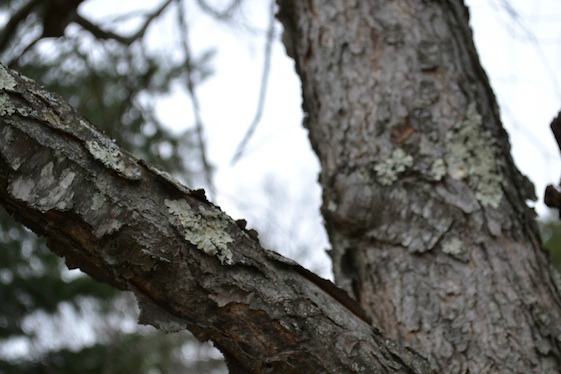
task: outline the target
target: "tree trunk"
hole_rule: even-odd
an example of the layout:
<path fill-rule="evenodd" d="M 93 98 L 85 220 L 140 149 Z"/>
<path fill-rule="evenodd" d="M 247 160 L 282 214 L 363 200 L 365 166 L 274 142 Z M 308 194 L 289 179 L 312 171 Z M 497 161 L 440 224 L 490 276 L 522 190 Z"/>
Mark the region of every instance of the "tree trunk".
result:
<path fill-rule="evenodd" d="M 501 125 L 496 101 L 473 45 L 468 12 L 462 1 L 385 0 L 332 2 L 283 0 L 279 17 L 285 26 L 284 42 L 302 80 L 303 103 L 310 139 L 322 165 L 323 213 L 329 235 L 336 283 L 355 297 L 384 332 L 427 356 L 434 371 L 445 373 L 524 372 L 561 373 L 561 311 L 560 288 L 541 245 L 532 210 L 527 207 L 526 200 L 533 197 L 533 188 L 512 163 L 508 138 Z"/>

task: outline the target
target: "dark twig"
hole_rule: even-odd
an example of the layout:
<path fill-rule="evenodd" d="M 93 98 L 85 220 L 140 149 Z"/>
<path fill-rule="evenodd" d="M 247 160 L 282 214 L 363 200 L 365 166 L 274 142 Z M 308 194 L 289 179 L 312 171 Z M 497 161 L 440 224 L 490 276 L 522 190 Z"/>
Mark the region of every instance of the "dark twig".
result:
<path fill-rule="evenodd" d="M 560 220 L 561 218 L 561 193 L 552 185 L 547 185 L 544 196 L 544 202 L 548 207 L 555 208 L 559 210 Z M 559 112 L 557 116 L 552 120 L 550 127 L 556 140 L 556 141 L 561 152 L 561 112 Z"/>
<path fill-rule="evenodd" d="M 254 118 L 242 140 L 238 146 L 236 151 L 231 161 L 232 165 L 236 163 L 242 156 L 247 144 L 253 135 L 261 119 L 264 107 L 268 82 L 268 78 L 270 74 L 270 70 L 272 51 L 272 44 L 274 37 L 275 15 L 275 2 L 271 0 L 270 7 L 270 15 L 268 28 L 266 38 L 264 63 L 262 75 L 259 99 L 256 111 Z"/>
<path fill-rule="evenodd" d="M 160 16 L 165 9 L 174 1 L 172 0 L 166 0 L 161 6 L 151 13 L 146 15 L 146 19 L 142 26 L 132 35 L 128 36 L 124 36 L 108 31 L 103 30 L 100 26 L 93 23 L 75 12 L 71 17 L 70 21 L 77 23 L 92 34 L 95 38 L 105 40 L 110 39 L 115 40 L 127 46 L 144 36 L 148 28 L 153 21 Z M 0 35 L 0 51 L 4 50 L 11 37 L 12 38 L 16 28 L 33 10 L 34 6 L 41 2 L 38 0 L 33 0 L 28 3 L 17 11 L 10 19 Z M 28 45 L 24 48 L 25 49 L 6 64 L 10 67 L 15 67 L 22 56 L 26 53 L 39 41 L 45 37 L 45 32 L 35 39 Z M 82 1 L 74 1 L 78 4 Z"/>
<path fill-rule="evenodd" d="M 199 145 L 201 162 L 204 169 L 205 179 L 211 200 L 215 195 L 215 191 L 212 179 L 212 170 L 207 157 L 207 149 L 204 137 L 204 125 L 202 119 L 199 102 L 198 98 L 195 91 L 195 86 L 192 72 L 194 68 L 193 60 L 191 52 L 191 48 L 189 42 L 189 28 L 187 23 L 183 14 L 184 8 L 182 0 L 178 0 L 178 21 L 180 32 L 181 41 L 185 55 L 185 74 L 187 87 L 191 100 L 194 113 L 196 134 Z"/>
<path fill-rule="evenodd" d="M 64 35 L 66 27 L 71 23 L 75 21 L 77 14 L 77 9 L 84 0 L 67 0 L 63 1 L 57 0 L 44 0 L 43 5 L 42 14 L 38 14 L 42 17 L 42 24 L 43 30 L 42 34 L 44 38 L 51 37 L 60 37 Z"/>
<path fill-rule="evenodd" d="M 123 44 L 128 45 L 143 37 L 153 20 L 160 16 L 161 14 L 173 0 L 168 0 L 150 14 L 148 14 L 144 23 L 136 33 L 127 37 L 108 31 L 104 31 L 97 25 L 79 15 L 76 18 L 76 22 L 98 39 L 113 39 Z"/>
<path fill-rule="evenodd" d="M 4 51 L 9 41 L 14 35 L 19 24 L 28 17 L 31 13 L 34 7 L 42 1 L 40 0 L 31 0 L 21 7 L 15 13 L 11 15 L 7 23 L 4 28 L 0 34 L 0 51 Z"/>
<path fill-rule="evenodd" d="M 19 53 L 15 56 L 14 57 L 11 61 L 7 62 L 6 67 L 7 65 L 10 69 L 14 69 L 18 67 L 17 66 L 21 58 L 22 57 L 38 43 L 43 37 L 44 36 L 40 35 L 33 40 Z"/>
<path fill-rule="evenodd" d="M 226 7 L 221 11 L 217 10 L 211 6 L 204 0 L 197 0 L 197 4 L 198 4 L 200 8 L 217 19 L 221 20 L 225 20 L 231 18 L 234 11 L 239 5 L 241 2 L 241 0 L 234 0 Z"/>
<path fill-rule="evenodd" d="M 552 121 L 550 125 L 550 127 L 553 133 L 557 143 L 560 150 L 561 152 L 561 112 L 559 112 L 557 116 Z"/>
<path fill-rule="evenodd" d="M 143 25 L 131 38 L 134 40 L 138 39 L 143 37 L 152 21 L 159 17 L 167 7 L 171 4 L 173 0 L 167 0 L 167 1 L 163 3 L 161 7 L 157 9 L 152 13 L 148 15 Z"/>
<path fill-rule="evenodd" d="M 78 24 L 83 28 L 88 31 L 96 38 L 105 40 L 110 39 L 115 40 L 123 44 L 128 45 L 131 43 L 130 38 L 122 36 L 112 32 L 103 30 L 97 25 L 77 14 L 75 21 Z"/>

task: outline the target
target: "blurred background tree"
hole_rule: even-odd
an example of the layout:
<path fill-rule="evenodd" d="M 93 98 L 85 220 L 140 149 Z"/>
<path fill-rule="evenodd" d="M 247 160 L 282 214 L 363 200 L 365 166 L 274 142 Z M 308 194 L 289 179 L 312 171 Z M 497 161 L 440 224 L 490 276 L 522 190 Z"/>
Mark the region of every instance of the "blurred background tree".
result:
<path fill-rule="evenodd" d="M 128 151 L 174 175 L 187 185 L 200 178 L 201 184 L 211 188 L 211 170 L 204 156 L 205 151 L 199 124 L 180 132 L 170 130 L 156 115 L 153 98 L 169 94 L 176 85 L 187 86 L 194 95 L 194 88 L 210 74 L 211 51 L 193 57 L 186 39 L 182 39 L 183 44 L 155 46 L 147 42 L 148 31 L 162 16 L 177 17 L 176 31 L 189 26 L 181 15 L 187 2 L 181 1 L 163 1 L 153 9 L 135 7 L 135 2 L 129 1 L 132 10 L 98 24 L 81 13 L 81 6 L 89 1 L 79 0 L 8 0 L 0 2 L 0 17 L 5 21 L 0 36 L 0 55 L 2 63 L 45 85 L 49 91 L 58 93 L 81 113 Z M 208 344 L 200 345 L 188 332 L 166 335 L 153 328 L 137 326 L 135 319 L 137 314 L 134 298 L 93 280 L 77 271 L 68 271 L 62 260 L 49 252 L 44 242 L 20 225 L 15 223 L 2 209 L 0 218 L 0 373 L 129 373 L 224 372 L 221 355 Z M 192 5 L 225 23 L 242 2 L 234 1 L 222 11 L 212 8 L 204 1 L 194 1 Z"/>
<path fill-rule="evenodd" d="M 551 260 L 553 264 L 560 273 L 561 271 L 561 225 L 558 218 L 559 218 L 555 211 L 550 214 L 544 217 L 539 221 L 541 231 L 544 242 L 544 246 L 549 252 L 551 256 Z"/>

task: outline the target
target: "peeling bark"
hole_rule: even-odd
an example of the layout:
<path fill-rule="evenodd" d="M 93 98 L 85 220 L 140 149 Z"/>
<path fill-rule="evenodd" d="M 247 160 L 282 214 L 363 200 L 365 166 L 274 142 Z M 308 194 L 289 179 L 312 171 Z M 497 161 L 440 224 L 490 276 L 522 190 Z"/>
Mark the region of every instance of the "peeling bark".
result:
<path fill-rule="evenodd" d="M 524 372 L 561 373 L 561 309 L 560 288 L 540 241 L 532 210 L 524 202 L 534 197 L 532 185 L 513 165 L 507 136 L 501 125 L 496 101 L 473 45 L 467 10 L 462 1 L 383 0 L 335 2 L 279 0 L 279 16 L 285 27 L 283 39 L 302 81 L 303 103 L 310 140 L 322 166 L 320 179 L 323 189 L 323 214 L 330 239 L 336 284 L 353 294 L 383 331 L 427 356 L 434 371 L 446 373 Z"/>
<path fill-rule="evenodd" d="M 320 278 L 295 263 L 261 247 L 256 237 L 205 199 L 204 192 L 188 190 L 168 175 L 126 153 L 55 95 L 46 92 L 30 80 L 0 66 L 0 202 L 7 211 L 38 234 L 46 237 L 49 249 L 65 259 L 69 268 L 79 268 L 97 279 L 120 289 L 134 291 L 141 309 L 140 322 L 153 325 L 165 331 L 188 329 L 200 340 L 212 340 L 224 352 L 232 372 L 255 373 L 287 373 L 314 372 L 339 373 L 352 371 L 426 373 L 431 372 L 424 358 L 385 337 L 375 328 L 357 303 L 328 281 Z"/>

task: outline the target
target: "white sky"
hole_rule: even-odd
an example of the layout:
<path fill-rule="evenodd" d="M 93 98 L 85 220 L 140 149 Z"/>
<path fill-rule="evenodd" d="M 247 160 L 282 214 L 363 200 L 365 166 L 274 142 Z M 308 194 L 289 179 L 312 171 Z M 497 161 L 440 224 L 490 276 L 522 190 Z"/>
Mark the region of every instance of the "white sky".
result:
<path fill-rule="evenodd" d="M 325 276 L 329 275 L 329 266 L 321 250 L 328 247 L 319 213 L 321 191 L 316 181 L 319 170 L 318 162 L 310 147 L 306 132 L 301 126 L 300 85 L 291 61 L 286 55 L 278 37 L 275 42 L 266 105 L 262 121 L 247 148 L 246 155 L 233 167 L 229 163 L 253 117 L 256 108 L 262 69 L 264 37 L 268 18 L 268 1 L 248 1 L 231 25 L 223 25 L 201 15 L 192 3 L 189 9 L 190 39 L 196 55 L 209 48 L 216 48 L 217 53 L 212 63 L 214 75 L 197 88 L 208 142 L 210 160 L 216 168 L 217 203 L 235 218 L 247 218 L 251 226 L 259 227 L 263 217 L 279 207 L 284 212 L 282 217 L 273 217 L 275 237 L 280 237 L 289 225 L 303 225 L 304 234 L 313 238 L 308 242 L 315 254 L 301 262 Z M 476 43 L 482 60 L 498 99 L 504 123 L 510 135 L 515 163 L 535 184 L 539 199 L 535 206 L 542 216 L 547 209 L 541 201 L 546 184 L 558 181 L 561 171 L 559 153 L 548 125 L 561 107 L 560 66 L 561 50 L 561 2 L 557 0 L 469 0 Z M 179 91 L 159 106 L 158 115 L 172 126 L 185 127 L 193 124 L 189 99 Z M 131 6 L 146 6 L 149 10 L 162 2 L 153 0 L 133 1 L 90 0 L 81 9 L 84 13 L 113 14 L 130 10 Z M 172 29 L 163 22 L 152 30 L 153 43 L 163 43 L 177 37 Z M 275 186 L 277 198 L 272 200 L 262 191 L 265 179 Z M 262 32 L 250 32 L 243 26 L 248 24 Z M 295 255 L 280 248 L 274 248 L 286 255 Z M 230 3 L 226 1 L 208 1 L 214 4 Z M 277 24 L 277 35 L 282 30 Z"/>

